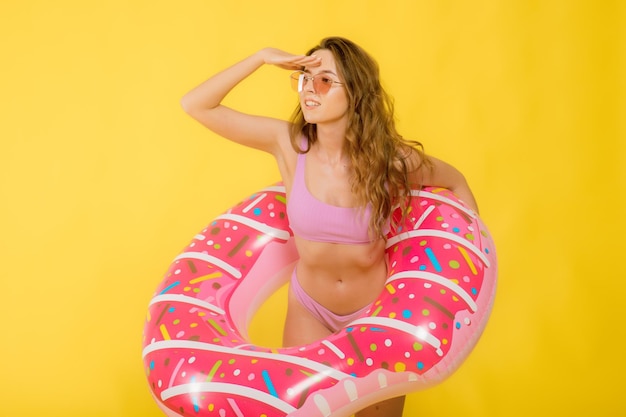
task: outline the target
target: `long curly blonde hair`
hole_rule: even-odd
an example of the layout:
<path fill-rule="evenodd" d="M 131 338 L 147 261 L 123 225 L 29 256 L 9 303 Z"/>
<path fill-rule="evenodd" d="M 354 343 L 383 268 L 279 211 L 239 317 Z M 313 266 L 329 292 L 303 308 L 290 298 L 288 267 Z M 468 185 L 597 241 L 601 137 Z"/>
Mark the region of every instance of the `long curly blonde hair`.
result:
<path fill-rule="evenodd" d="M 361 208 L 371 203 L 372 213 L 369 225 L 370 234 L 375 237 L 384 237 L 384 229 L 390 220 L 393 209 L 399 204 L 404 214 L 409 203 L 411 186 L 419 188 L 420 184 L 409 184 L 409 171 L 433 167 L 424 153 L 421 142 L 404 139 L 397 131 L 395 125 L 393 100 L 385 91 L 380 82 L 378 63 L 366 51 L 351 41 L 340 37 L 327 37 L 306 53 L 310 55 L 321 49 L 329 50 L 333 54 L 348 97 L 348 122 L 343 151 L 350 157 L 352 166 L 351 185 L 357 203 Z M 317 140 L 316 125 L 306 122 L 299 104 L 291 117 L 291 143 L 297 153 L 306 153 Z M 306 149 L 302 150 L 299 142 L 304 135 L 308 142 Z"/>

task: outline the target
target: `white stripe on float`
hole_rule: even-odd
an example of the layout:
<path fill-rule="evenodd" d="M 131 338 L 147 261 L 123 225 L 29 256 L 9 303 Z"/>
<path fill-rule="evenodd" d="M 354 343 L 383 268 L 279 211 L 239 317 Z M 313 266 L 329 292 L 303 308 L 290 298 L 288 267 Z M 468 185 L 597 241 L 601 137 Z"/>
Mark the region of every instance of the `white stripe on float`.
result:
<path fill-rule="evenodd" d="M 280 361 L 315 370 L 319 374 L 323 377 L 327 376 L 338 381 L 352 376 L 315 361 L 290 355 L 275 353 L 259 352 L 244 350 L 201 342 L 185 340 L 165 340 L 155 342 L 148 345 L 143 349 L 142 358 L 153 352 L 170 349 L 187 349 L 207 351 L 222 353 L 229 355 L 235 355 L 266 359 L 274 361 Z"/>
<path fill-rule="evenodd" d="M 178 302 L 193 305 L 204 308 L 219 314 L 224 315 L 225 311 L 221 308 L 205 301 L 201 300 L 191 297 L 179 294 L 162 294 L 153 297 L 148 305 L 151 306 L 154 304 L 165 302 Z"/>
<path fill-rule="evenodd" d="M 248 213 L 247 212 L 254 207 L 262 200 L 266 197 L 267 197 L 267 193 L 264 193 L 259 196 L 241 211 L 244 213 Z"/>
<path fill-rule="evenodd" d="M 237 384 L 233 384 L 212 382 L 199 382 L 197 383 L 191 383 L 183 384 L 170 388 L 166 389 L 161 392 L 161 400 L 165 401 L 175 396 L 206 392 L 228 394 L 236 395 L 256 400 L 288 414 L 296 410 L 293 406 L 286 402 L 265 392 Z"/>
<path fill-rule="evenodd" d="M 175 261 L 183 259 L 194 259 L 208 262 L 224 270 L 234 277 L 238 279 L 242 277 L 241 272 L 237 269 L 223 260 L 219 258 L 209 255 L 205 253 L 197 252 L 184 252 L 177 256 L 174 260 Z"/>
<path fill-rule="evenodd" d="M 345 359 L 346 356 L 344 352 L 337 347 L 336 345 L 331 342 L 327 340 L 322 340 L 321 343 L 325 345 L 327 347 L 341 359 Z"/>
<path fill-rule="evenodd" d="M 214 220 L 228 220 L 237 222 L 243 224 L 252 228 L 260 232 L 270 236 L 285 240 L 289 240 L 290 236 L 289 232 L 285 230 L 272 227 L 247 217 L 231 213 L 227 213 L 219 216 Z"/>
<path fill-rule="evenodd" d="M 404 271 L 392 275 L 387 279 L 386 284 L 395 280 L 408 278 L 413 279 L 419 279 L 434 282 L 447 288 L 464 300 L 474 313 L 478 308 L 475 302 L 467 292 L 460 286 L 449 279 L 440 275 L 423 271 Z"/>
<path fill-rule="evenodd" d="M 460 237 L 455 234 L 448 232 L 432 229 L 424 229 L 420 230 L 417 230 L 402 232 L 388 240 L 386 246 L 388 248 L 401 241 L 412 238 L 419 237 L 436 237 L 450 240 L 472 251 L 475 255 L 479 257 L 486 267 L 490 267 L 490 263 L 487 257 L 474 245 L 466 239 Z"/>
<path fill-rule="evenodd" d="M 413 228 L 414 230 L 419 228 L 428 215 L 436 208 L 434 207 L 436 206 L 432 205 L 425 210 L 415 224 Z"/>
<path fill-rule="evenodd" d="M 462 211 L 472 218 L 476 218 L 478 216 L 473 211 L 468 209 L 462 205 L 444 196 L 433 193 L 426 191 L 420 191 L 412 190 L 411 195 L 415 197 L 423 197 L 439 201 L 454 207 Z"/>

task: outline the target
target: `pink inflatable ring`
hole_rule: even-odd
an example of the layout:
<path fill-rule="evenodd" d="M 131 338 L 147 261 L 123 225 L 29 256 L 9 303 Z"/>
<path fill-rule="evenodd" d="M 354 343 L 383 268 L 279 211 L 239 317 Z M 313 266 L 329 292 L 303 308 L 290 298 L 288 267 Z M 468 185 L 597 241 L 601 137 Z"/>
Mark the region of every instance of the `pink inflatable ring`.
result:
<path fill-rule="evenodd" d="M 284 186 L 277 185 L 262 190 L 218 217 L 176 257 L 150 303 L 144 334 L 143 360 L 150 388 L 157 403 L 168 416 L 277 417 L 348 416 L 371 403 L 433 386 L 452 374 L 475 346 L 487 322 L 495 294 L 497 269 L 494 244 L 481 220 L 448 190 L 429 187 L 414 193 L 409 213 L 401 226 L 388 234 L 389 275 L 384 289 L 367 314 L 329 337 L 308 345 L 286 348 L 267 348 L 250 344 L 246 326 L 264 300 L 287 281 L 297 256 L 286 213 Z"/>

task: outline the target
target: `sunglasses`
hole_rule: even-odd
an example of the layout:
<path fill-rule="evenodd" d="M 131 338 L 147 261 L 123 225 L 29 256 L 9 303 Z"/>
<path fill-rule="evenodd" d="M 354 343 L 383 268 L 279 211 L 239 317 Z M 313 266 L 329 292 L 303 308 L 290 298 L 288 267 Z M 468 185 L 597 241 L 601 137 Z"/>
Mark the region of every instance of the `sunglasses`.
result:
<path fill-rule="evenodd" d="M 296 71 L 290 75 L 292 89 L 298 93 L 302 92 L 305 86 L 308 81 L 312 81 L 313 85 L 314 91 L 319 94 L 323 94 L 327 93 L 333 84 L 343 85 L 343 83 L 334 80 L 330 78 L 325 74 L 318 74 L 314 76 L 311 76 L 306 73 L 302 71 Z"/>

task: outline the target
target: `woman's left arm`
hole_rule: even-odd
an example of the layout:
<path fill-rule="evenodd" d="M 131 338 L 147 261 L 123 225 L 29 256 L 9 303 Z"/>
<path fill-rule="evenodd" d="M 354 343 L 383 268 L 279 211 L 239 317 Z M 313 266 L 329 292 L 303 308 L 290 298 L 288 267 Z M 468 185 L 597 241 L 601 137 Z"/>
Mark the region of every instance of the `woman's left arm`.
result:
<path fill-rule="evenodd" d="M 478 213 L 478 205 L 464 175 L 457 169 L 448 163 L 428 155 L 428 159 L 433 163 L 431 167 L 424 166 L 419 170 L 421 175 L 414 171 L 410 182 L 421 184 L 425 186 L 436 186 L 446 188 L 450 190 L 454 193 L 464 202 Z"/>

